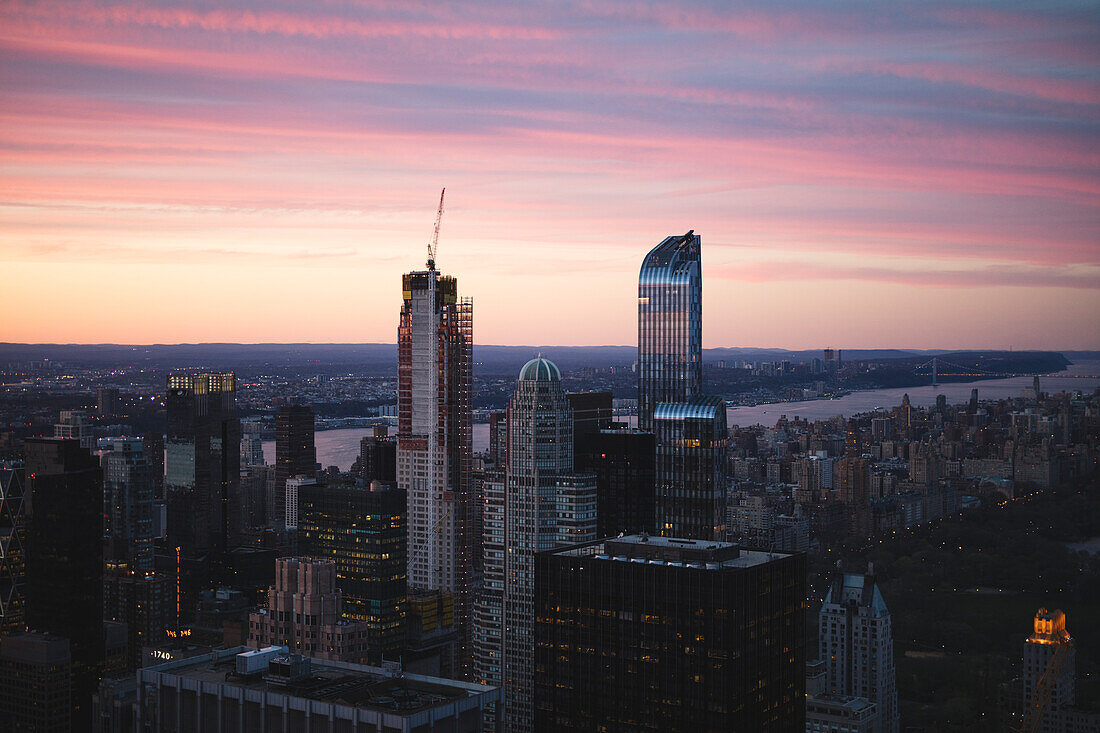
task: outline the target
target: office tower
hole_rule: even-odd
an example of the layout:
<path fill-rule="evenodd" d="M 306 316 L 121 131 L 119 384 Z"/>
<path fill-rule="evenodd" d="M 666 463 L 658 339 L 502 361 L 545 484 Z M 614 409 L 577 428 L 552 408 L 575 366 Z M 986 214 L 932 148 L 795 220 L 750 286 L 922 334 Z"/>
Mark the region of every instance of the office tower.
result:
<path fill-rule="evenodd" d="M 154 497 L 159 504 L 159 509 L 163 511 L 164 489 L 165 454 L 165 440 L 163 432 L 155 434 L 146 434 L 142 439 L 143 451 L 150 466 Z M 165 526 L 162 521 L 155 532 L 159 538 L 164 536 Z"/>
<path fill-rule="evenodd" d="M 595 473 L 597 484 L 597 537 L 615 536 L 621 533 L 655 532 L 655 446 L 653 434 L 625 428 L 599 430 L 578 443 L 579 449 L 575 456 L 575 470 Z"/>
<path fill-rule="evenodd" d="M 316 477 L 316 452 L 314 440 L 315 425 L 314 414 L 310 407 L 299 405 L 284 405 L 277 408 L 276 419 L 275 500 L 269 507 L 271 525 L 279 529 L 286 525 L 288 507 L 286 497 L 287 480 L 293 476 Z"/>
<path fill-rule="evenodd" d="M 122 565 L 140 574 L 152 573 L 154 562 L 154 493 L 152 469 L 143 450 L 142 439 L 115 438 L 100 440 L 101 462 L 104 478 L 103 506 L 105 553 L 108 565 Z"/>
<path fill-rule="evenodd" d="M 439 590 L 454 594 L 458 608 L 458 624 L 464 639 L 468 636 L 470 592 L 474 584 L 475 555 L 480 552 L 480 538 L 471 531 L 472 493 L 471 481 L 472 421 L 472 300 L 458 297 L 456 278 L 439 274 L 431 258 L 427 269 L 403 275 L 403 300 L 398 331 L 398 419 L 397 484 L 408 496 L 408 584 L 413 590 Z"/>
<path fill-rule="evenodd" d="M 0 464 L 0 640 L 25 629 L 25 563 L 26 523 L 24 494 L 25 472 L 22 467 L 9 468 Z"/>
<path fill-rule="evenodd" d="M 536 559 L 535 639 L 536 731 L 580 730 L 626 731 L 645 730 L 692 731 L 802 731 L 805 708 L 805 626 L 806 560 L 802 554 L 779 554 L 742 550 L 729 543 L 649 536 L 641 534 L 539 553 Z"/>
<path fill-rule="evenodd" d="M 266 465 L 263 450 L 262 425 L 259 421 L 251 420 L 241 422 L 241 465 L 242 469 L 257 465 Z"/>
<path fill-rule="evenodd" d="M 96 411 L 99 416 L 108 417 L 115 415 L 118 411 L 119 407 L 119 398 L 120 394 L 118 388 L 99 388 L 97 391 L 97 404 Z"/>
<path fill-rule="evenodd" d="M 37 733 L 66 733 L 79 727 L 72 724 L 71 658 L 68 639 L 49 634 L 36 633 L 24 633 L 0 640 L 0 729 L 8 731 L 33 731 Z"/>
<path fill-rule="evenodd" d="M 336 562 L 327 559 L 282 557 L 276 560 L 275 584 L 269 589 L 267 607 L 249 615 L 249 645 L 259 649 L 275 645 L 286 646 L 293 652 L 325 660 L 355 662 L 366 658 L 368 631 L 366 621 L 344 621 L 342 593 L 336 587 Z"/>
<path fill-rule="evenodd" d="M 661 403 L 656 406 L 652 419 L 656 443 L 656 524 L 661 535 L 707 540 L 724 536 L 725 528 L 727 449 L 728 438 L 725 404 L 721 398 L 699 396 L 682 403 Z"/>
<path fill-rule="evenodd" d="M 192 374 L 171 373 L 167 379 L 167 423 L 165 487 L 167 504 L 168 538 L 171 547 L 181 546 L 183 555 L 195 557 L 212 551 L 216 554 L 224 553 L 229 543 L 229 503 L 236 500 L 240 477 L 240 422 L 237 416 L 235 375 L 230 371 Z"/>
<path fill-rule="evenodd" d="M 826 663 L 826 694 L 866 698 L 876 704 L 880 724 L 875 733 L 897 733 L 899 726 L 891 621 L 891 617 L 875 579 L 873 567 L 869 566 L 866 574 L 835 573 L 819 615 L 819 657 Z"/>
<path fill-rule="evenodd" d="M 284 525 L 286 530 L 297 530 L 299 521 L 299 498 L 300 490 L 308 486 L 318 484 L 315 478 L 299 475 L 286 478 L 284 494 L 285 510 L 285 518 Z"/>
<path fill-rule="evenodd" d="M 202 731 L 206 733 L 229 733 L 262 730 L 266 733 L 301 733 L 305 731 L 384 731 L 388 733 L 472 733 L 479 730 L 483 708 L 499 699 L 499 689 L 419 674 L 396 674 L 390 669 L 329 661 L 289 654 L 285 648 L 256 650 L 240 646 L 169 661 L 138 671 L 134 707 L 138 719 L 133 731 Z"/>
<path fill-rule="evenodd" d="M 474 677 L 482 683 L 503 688 L 503 668 L 502 663 L 504 615 L 503 597 L 506 582 L 505 559 L 507 548 L 505 535 L 507 480 L 506 467 L 486 472 L 482 485 L 483 564 L 482 583 L 473 614 Z M 500 423 L 507 425 L 507 419 L 501 419 Z"/>
<path fill-rule="evenodd" d="M 374 426 L 373 435 L 363 437 L 360 442 L 360 475 L 366 483 L 376 480 L 389 485 L 396 485 L 397 440 L 389 436 L 387 425 Z"/>
<path fill-rule="evenodd" d="M 103 588 L 103 621 L 123 625 L 126 644 L 125 658 L 122 663 L 122 669 L 133 670 L 141 665 L 143 648 L 159 644 L 164 637 L 165 630 L 175 625 L 175 577 L 162 572 L 139 573 L 131 570 L 124 564 L 108 563 L 104 571 Z"/>
<path fill-rule="evenodd" d="M 90 417 L 85 410 L 68 410 L 60 412 L 60 421 L 54 425 L 54 438 L 65 438 L 78 440 L 81 446 L 90 450 L 95 448 L 94 426 Z"/>
<path fill-rule="evenodd" d="M 659 403 L 682 403 L 700 393 L 702 385 L 701 237 L 690 231 L 685 235 L 667 237 L 645 257 L 639 274 L 638 307 L 639 318 L 638 377 L 638 427 L 644 431 L 652 431 L 654 411 Z"/>
<path fill-rule="evenodd" d="M 298 522 L 299 546 L 303 555 L 335 561 L 337 587 L 342 591 L 345 617 L 368 624 L 366 658 L 373 663 L 397 659 L 404 646 L 407 582 L 407 512 L 405 492 L 374 481 L 370 488 L 336 485 L 308 485 L 300 487 L 298 497 Z"/>
<path fill-rule="evenodd" d="M 478 650 L 479 666 L 495 667 L 498 659 L 504 687 L 504 729 L 516 733 L 533 730 L 533 678 L 534 558 L 537 551 L 594 540 L 596 536 L 596 487 L 594 474 L 574 474 L 572 410 L 561 387 L 559 369 L 551 362 L 540 357 L 525 363 L 508 409 L 509 448 L 504 497 L 504 558 L 484 557 L 485 576 L 495 578 L 503 576 L 502 619 L 499 649 L 489 648 Z M 487 677 L 495 677 L 497 671 L 490 669 Z"/>
<path fill-rule="evenodd" d="M 74 730 L 83 731 L 90 727 L 91 699 L 97 686 L 105 648 L 103 632 L 103 474 L 95 457 L 75 439 L 38 438 L 25 440 L 27 482 L 26 487 L 26 624 L 29 630 L 65 637 L 69 640 L 72 660 L 72 722 Z"/>

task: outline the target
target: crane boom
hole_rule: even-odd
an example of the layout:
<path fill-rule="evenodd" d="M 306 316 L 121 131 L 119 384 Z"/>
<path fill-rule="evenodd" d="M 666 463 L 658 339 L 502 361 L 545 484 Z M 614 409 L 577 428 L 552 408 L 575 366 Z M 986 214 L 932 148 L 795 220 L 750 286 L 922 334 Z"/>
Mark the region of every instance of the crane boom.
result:
<path fill-rule="evenodd" d="M 438 245 L 438 241 L 442 216 L 444 208 L 444 204 L 445 186 L 441 192 L 440 200 L 434 227 L 433 235 L 428 245 L 427 269 L 431 270 L 435 270 L 435 259 Z"/>

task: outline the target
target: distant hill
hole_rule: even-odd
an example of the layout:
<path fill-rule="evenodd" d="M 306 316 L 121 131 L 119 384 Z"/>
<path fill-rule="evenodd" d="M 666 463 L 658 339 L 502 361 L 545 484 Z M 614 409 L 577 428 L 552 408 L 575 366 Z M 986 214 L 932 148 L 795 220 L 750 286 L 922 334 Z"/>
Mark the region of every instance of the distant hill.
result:
<path fill-rule="evenodd" d="M 224 343 L 129 345 L 30 344 L 0 343 L 0 363 L 39 361 L 45 359 L 89 367 L 123 364 L 140 365 L 155 369 L 218 368 L 225 369 L 300 368 L 307 372 L 314 367 L 345 367 L 368 373 L 388 374 L 396 370 L 397 345 L 377 343 L 355 344 L 240 344 Z M 481 374 L 506 374 L 517 370 L 523 363 L 541 353 L 566 371 L 582 367 L 630 366 L 637 358 L 637 347 L 622 345 L 588 346 L 528 346 L 474 345 L 475 370 Z M 792 350 L 752 347 L 725 347 L 703 349 L 704 362 L 747 360 L 752 361 L 806 361 L 824 356 L 821 350 Z M 934 355 L 962 357 L 1000 352 L 881 349 L 842 349 L 843 360 L 927 360 Z M 1100 358 L 1100 352 L 1075 351 L 1062 353 L 1071 360 Z"/>

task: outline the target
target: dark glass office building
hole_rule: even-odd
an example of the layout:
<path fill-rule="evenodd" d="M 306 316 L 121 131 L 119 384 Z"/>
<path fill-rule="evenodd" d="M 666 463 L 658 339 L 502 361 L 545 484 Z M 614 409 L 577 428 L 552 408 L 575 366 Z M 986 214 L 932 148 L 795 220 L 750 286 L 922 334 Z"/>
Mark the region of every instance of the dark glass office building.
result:
<path fill-rule="evenodd" d="M 25 440 L 27 485 L 26 498 L 26 624 L 30 630 L 67 638 L 70 642 L 72 665 L 72 725 L 74 731 L 89 730 L 91 725 L 91 704 L 105 656 L 103 617 L 103 477 L 98 461 L 77 439 L 37 438 Z"/>
<path fill-rule="evenodd" d="M 276 413 L 276 449 L 274 501 L 269 508 L 271 523 L 278 528 L 284 527 L 287 515 L 286 508 L 286 485 L 288 477 L 301 476 L 316 477 L 315 419 L 311 407 L 300 405 L 284 405 L 279 407 Z"/>
<path fill-rule="evenodd" d="M 535 731 L 566 730 L 620 732 L 646 730 L 692 733 L 715 731 L 791 732 L 805 729 L 805 555 L 744 551 L 728 543 L 638 535 L 539 553 L 536 558 L 535 635 Z"/>
<path fill-rule="evenodd" d="M 397 439 L 388 435 L 387 426 L 375 426 L 373 435 L 362 437 L 360 444 L 360 475 L 367 483 L 376 480 L 389 485 L 396 485 L 396 465 Z"/>
<path fill-rule="evenodd" d="M 196 556 L 210 552 L 223 553 L 229 544 L 229 503 L 236 500 L 240 483 L 240 422 L 237 416 L 235 374 L 227 373 L 170 374 L 167 379 L 167 423 L 165 485 L 168 518 L 167 539 L 170 547 L 180 546 L 185 556 Z"/>
<path fill-rule="evenodd" d="M 406 492 L 375 483 L 375 489 L 338 485 L 305 485 L 299 488 L 299 548 L 304 556 L 335 560 L 338 586 L 343 593 L 345 616 L 369 623 L 368 659 L 372 663 L 379 663 L 383 655 L 390 660 L 396 660 L 404 648 L 407 583 L 407 521 Z"/>
<path fill-rule="evenodd" d="M 712 539 L 724 536 L 725 520 L 727 451 L 728 434 L 724 401 L 717 397 L 696 397 L 685 403 L 658 404 L 653 420 L 656 436 L 656 520 L 658 532 L 662 535 L 695 539 Z"/>
<path fill-rule="evenodd" d="M 700 393 L 702 386 L 702 322 L 701 237 L 690 231 L 684 235 L 667 237 L 645 257 L 639 275 L 638 300 L 638 428 L 644 431 L 652 430 L 653 413 L 659 403 L 683 402 Z"/>
<path fill-rule="evenodd" d="M 588 434 L 582 440 L 576 441 L 579 451 L 574 455 L 577 471 L 594 472 L 597 478 L 597 535 L 603 537 L 615 536 L 621 533 L 629 534 L 643 531 L 655 533 L 655 446 L 653 434 L 625 428 L 621 429 L 607 429 Z"/>

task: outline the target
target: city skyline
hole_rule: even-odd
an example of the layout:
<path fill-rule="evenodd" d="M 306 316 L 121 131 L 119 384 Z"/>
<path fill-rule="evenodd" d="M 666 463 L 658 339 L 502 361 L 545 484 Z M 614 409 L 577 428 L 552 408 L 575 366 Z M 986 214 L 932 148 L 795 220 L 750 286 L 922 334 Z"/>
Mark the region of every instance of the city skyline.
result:
<path fill-rule="evenodd" d="M 258 5 L 243 0 L 214 6 L 12 2 L 3 7 L 0 150 L 6 192 L 0 205 L 0 259 L 8 275 L 0 308 L 30 316 L 4 325 L 0 339 L 19 342 L 392 342 L 396 277 L 422 260 L 438 189 L 449 187 L 438 260 L 479 301 L 478 343 L 630 344 L 636 262 L 657 237 L 693 229 L 707 239 L 704 347 L 728 345 L 1075 349 L 1100 347 L 1100 224 L 1096 212 L 1100 168 L 1094 144 L 1100 100 L 1100 14 L 1092 4 L 1067 2 L 1038 8 L 950 3 L 904 7 L 592 4 L 541 9 L 487 4 L 450 9 L 379 3 L 348 9 Z M 309 301 L 273 295 L 321 286 L 327 296 Z M 196 300 L 196 286 L 225 296 Z"/>

